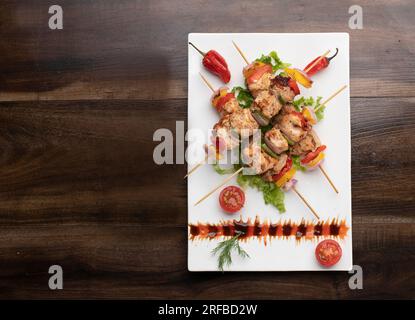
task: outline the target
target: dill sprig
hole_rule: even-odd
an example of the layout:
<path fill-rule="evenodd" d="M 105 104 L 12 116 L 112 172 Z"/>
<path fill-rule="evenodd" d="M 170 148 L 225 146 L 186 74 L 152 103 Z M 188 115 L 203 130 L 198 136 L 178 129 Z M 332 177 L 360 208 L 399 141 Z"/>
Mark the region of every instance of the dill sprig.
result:
<path fill-rule="evenodd" d="M 229 239 L 221 242 L 212 250 L 212 255 L 218 255 L 218 269 L 224 272 L 224 267 L 229 267 L 232 263 L 232 252 L 234 251 L 243 258 L 249 258 L 248 253 L 240 247 L 238 238 L 244 233 L 236 230 L 236 235 Z"/>

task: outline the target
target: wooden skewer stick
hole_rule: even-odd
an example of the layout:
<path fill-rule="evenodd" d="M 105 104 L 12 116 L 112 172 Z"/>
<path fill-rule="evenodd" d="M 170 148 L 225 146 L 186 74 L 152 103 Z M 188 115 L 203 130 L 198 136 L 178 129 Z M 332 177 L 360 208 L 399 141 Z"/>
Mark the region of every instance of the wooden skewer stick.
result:
<path fill-rule="evenodd" d="M 343 86 L 335 92 L 327 99 L 318 106 L 314 111 L 317 112 L 320 108 L 324 106 L 336 96 L 345 89 L 347 88 L 347 85 L 345 85 Z"/>
<path fill-rule="evenodd" d="M 347 87 L 347 85 L 344 85 L 334 93 L 327 99 L 318 107 L 314 110 L 316 112 L 323 106 L 331 100 Z M 336 188 L 333 182 L 327 173 L 324 169 L 321 164 L 318 167 L 325 177 L 333 189 L 338 195 L 339 192 L 337 188 Z"/>
<path fill-rule="evenodd" d="M 211 195 L 221 187 L 229 181 L 235 176 L 240 173 L 243 169 L 243 167 L 242 167 L 239 169 L 230 176 L 228 177 L 216 187 L 204 196 L 198 201 L 195 204 L 195 206 L 202 202 L 203 201 Z"/>
<path fill-rule="evenodd" d="M 240 168 L 240 169 L 229 177 L 223 182 L 213 190 L 199 200 L 195 205 L 195 206 L 203 201 L 218 189 L 231 179 L 240 172 L 244 168 Z M 318 215 L 305 198 L 298 191 L 294 186 L 293 190 L 312 212 L 316 217 L 318 219 L 320 219 Z M 325 171 L 319 166 L 325 176 L 337 194 L 339 192 Z M 234 41 L 232 41 L 235 47 L 247 64 L 249 64 L 249 62 L 241 50 Z M 205 83 L 211 90 L 213 92 L 215 91 L 213 87 L 205 77 L 200 73 L 199 73 L 201 77 Z M 346 86 L 343 87 L 336 92 L 323 103 L 326 103 L 329 101 L 342 91 Z M 206 160 L 201 162 L 190 171 L 185 177 L 186 178 L 188 176 L 203 164 Z M 330 52 L 329 50 L 314 63 L 316 63 Z M 313 64 L 309 69 L 314 66 Z"/>
<path fill-rule="evenodd" d="M 205 159 L 200 162 L 196 165 L 185 175 L 184 179 L 186 179 L 188 177 L 199 168 L 203 165 L 205 164 L 208 159 L 208 155 L 207 153 Z M 213 87 L 208 80 L 204 77 L 202 73 L 199 72 L 199 74 L 205 83 L 211 90 L 213 92 L 215 91 Z"/>
<path fill-rule="evenodd" d="M 203 74 L 199 72 L 199 73 L 201 77 L 205 83 L 211 90 L 213 92 L 215 92 L 215 90 L 208 80 L 204 77 L 206 76 L 203 76 Z"/>
<path fill-rule="evenodd" d="M 345 85 L 334 93 L 317 108 L 316 107 L 315 112 L 324 105 L 332 99 L 348 86 L 346 85 Z M 338 189 L 337 189 L 325 170 L 320 166 L 319 167 L 319 168 L 332 187 L 336 193 L 339 193 Z M 316 65 L 320 60 L 329 54 L 330 50 L 328 50 L 308 68 L 304 71 L 306 72 Z M 235 43 L 236 42 L 232 41 L 234 45 L 242 57 L 246 62 L 248 65 L 249 63 L 245 56 L 241 50 Z M 296 189 L 294 190 L 310 209 L 314 214 L 318 217 L 314 210 L 313 210 L 305 200 L 304 197 L 301 196 Z"/>
<path fill-rule="evenodd" d="M 241 56 L 245 61 L 247 65 L 249 65 L 249 61 L 248 60 L 242 51 L 234 41 L 232 41 L 233 44 Z"/>
<path fill-rule="evenodd" d="M 310 70 L 316 65 L 325 57 L 330 53 L 330 50 L 327 50 L 323 55 L 318 58 L 315 62 L 306 69 L 303 71 L 306 73 Z"/>
<path fill-rule="evenodd" d="M 337 189 L 332 181 L 325 170 L 323 168 L 321 164 L 320 163 L 319 168 L 323 174 L 334 190 L 337 194 L 339 193 L 338 189 Z"/>
<path fill-rule="evenodd" d="M 185 175 L 184 179 L 185 179 L 198 169 L 200 167 L 205 164 L 208 159 L 208 154 L 206 154 L 205 159 L 201 161 L 196 165 Z"/>
<path fill-rule="evenodd" d="M 323 174 L 326 179 L 329 183 L 333 189 L 338 195 L 339 192 L 337 188 L 336 188 L 333 182 L 327 173 L 323 168 L 321 164 L 319 165 L 318 166 L 320 170 Z"/>
<path fill-rule="evenodd" d="M 320 219 L 319 215 L 316 212 L 308 202 L 295 187 L 294 185 L 292 188 L 292 189 L 304 203 L 311 211 L 317 219 Z"/>

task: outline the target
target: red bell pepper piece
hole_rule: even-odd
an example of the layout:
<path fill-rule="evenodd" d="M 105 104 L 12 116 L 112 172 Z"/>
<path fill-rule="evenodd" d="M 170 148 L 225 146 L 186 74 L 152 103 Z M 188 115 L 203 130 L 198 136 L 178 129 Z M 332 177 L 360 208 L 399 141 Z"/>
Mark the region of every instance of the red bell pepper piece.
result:
<path fill-rule="evenodd" d="M 301 160 L 301 164 L 306 164 L 310 162 L 318 156 L 319 154 L 320 153 L 326 149 L 326 147 L 325 145 L 321 145 L 314 151 L 310 152 Z"/>
<path fill-rule="evenodd" d="M 296 82 L 296 81 L 291 78 L 288 80 L 288 84 L 291 89 L 295 94 L 295 95 L 299 95 L 300 94 L 300 90 Z"/>
<path fill-rule="evenodd" d="M 272 178 L 275 181 L 277 181 L 283 176 L 291 169 L 293 163 L 291 158 L 288 158 L 285 165 L 278 174 L 273 175 Z"/>
<path fill-rule="evenodd" d="M 224 105 L 230 100 L 235 98 L 235 95 L 232 93 L 228 93 L 223 97 L 219 98 L 216 104 L 216 109 L 217 107 L 218 111 L 222 111 Z"/>

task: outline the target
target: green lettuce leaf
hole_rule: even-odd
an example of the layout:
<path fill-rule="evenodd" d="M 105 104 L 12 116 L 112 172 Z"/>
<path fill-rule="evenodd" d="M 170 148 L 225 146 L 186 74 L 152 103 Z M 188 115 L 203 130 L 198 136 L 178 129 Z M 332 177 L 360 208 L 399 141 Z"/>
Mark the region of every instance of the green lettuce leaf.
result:
<path fill-rule="evenodd" d="M 246 89 L 238 86 L 239 87 L 235 87 L 232 89 L 232 93 L 234 93 L 237 100 L 239 104 L 242 108 L 249 108 L 254 100 L 254 99 L 250 92 Z"/>
<path fill-rule="evenodd" d="M 290 66 L 290 65 L 291 64 L 282 62 L 277 53 L 275 52 L 277 51 L 273 51 L 266 55 L 262 54 L 260 58 L 256 59 L 256 61 L 259 61 L 264 63 L 269 64 L 272 66 L 273 72 L 276 72 L 277 70 L 284 69 Z"/>
<path fill-rule="evenodd" d="M 320 96 L 315 99 L 312 97 L 304 98 L 306 97 L 301 97 L 293 102 L 293 104 L 296 110 L 300 112 L 302 111 L 302 107 L 305 106 L 310 106 L 316 109 L 321 106 L 320 105 L 322 97 Z M 316 111 L 316 116 L 318 120 L 319 121 L 320 121 L 324 118 L 324 114 L 325 106 L 323 106 Z"/>
<path fill-rule="evenodd" d="M 272 205 L 277 208 L 280 213 L 282 213 L 286 211 L 284 202 L 284 198 L 285 194 L 279 187 L 277 187 L 275 183 L 269 182 L 264 181 L 260 176 L 256 175 L 243 175 L 242 173 L 237 176 L 237 181 L 240 186 L 244 188 L 249 187 L 255 188 L 263 193 L 264 203 Z"/>
<path fill-rule="evenodd" d="M 221 175 L 230 174 L 235 172 L 235 169 L 233 167 L 227 168 L 223 168 L 217 163 L 216 163 L 212 165 L 214 169 L 217 173 Z"/>

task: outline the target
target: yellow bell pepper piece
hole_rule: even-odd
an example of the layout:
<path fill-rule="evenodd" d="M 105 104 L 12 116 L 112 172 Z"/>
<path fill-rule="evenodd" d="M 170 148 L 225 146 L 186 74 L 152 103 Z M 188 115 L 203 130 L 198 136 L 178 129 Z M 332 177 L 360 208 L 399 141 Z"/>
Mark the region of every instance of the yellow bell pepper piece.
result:
<path fill-rule="evenodd" d="M 292 179 L 296 172 L 295 168 L 293 166 L 289 171 L 282 176 L 278 181 L 277 179 L 276 185 L 279 187 L 281 187 L 285 185 L 288 181 Z"/>
<path fill-rule="evenodd" d="M 226 96 L 227 92 L 228 94 L 228 89 L 227 87 L 223 87 L 219 89 L 219 93 L 212 101 L 212 105 L 215 106 L 216 106 L 217 103 L 220 98 Z"/>
<path fill-rule="evenodd" d="M 307 164 L 308 167 L 313 167 L 317 165 L 320 161 L 324 159 L 325 155 L 323 152 L 320 152 L 318 156 L 314 159 L 308 163 Z"/>
<path fill-rule="evenodd" d="M 309 108 L 304 108 L 302 112 L 304 117 L 305 117 L 308 122 L 313 125 L 317 123 L 316 118 L 311 112 Z"/>
<path fill-rule="evenodd" d="M 306 88 L 310 88 L 312 85 L 313 81 L 309 78 L 307 74 L 300 70 L 299 69 L 285 68 L 284 70 L 287 75 L 294 80 L 299 83 L 304 87 Z"/>

